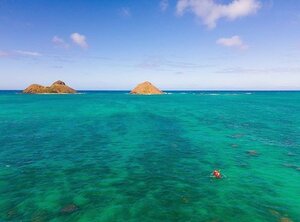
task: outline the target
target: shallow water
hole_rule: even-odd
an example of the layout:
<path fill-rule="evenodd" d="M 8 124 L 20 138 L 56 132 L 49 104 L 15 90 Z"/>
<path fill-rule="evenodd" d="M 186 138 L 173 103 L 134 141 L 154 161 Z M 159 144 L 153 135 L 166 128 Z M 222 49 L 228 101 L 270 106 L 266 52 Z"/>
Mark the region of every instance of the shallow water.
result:
<path fill-rule="evenodd" d="M 12 92 L 0 92 L 0 221 L 126 221 L 185 221 L 193 222 L 206 221 L 242 222 L 271 221 L 278 221 L 288 218 L 292 221 L 300 221 L 300 92 L 174 92 L 168 95 L 152 96 L 135 96 L 122 92 L 88 92 L 76 95 L 23 95 Z M 227 177 L 219 181 L 208 177 L 213 169 L 219 169 Z"/>

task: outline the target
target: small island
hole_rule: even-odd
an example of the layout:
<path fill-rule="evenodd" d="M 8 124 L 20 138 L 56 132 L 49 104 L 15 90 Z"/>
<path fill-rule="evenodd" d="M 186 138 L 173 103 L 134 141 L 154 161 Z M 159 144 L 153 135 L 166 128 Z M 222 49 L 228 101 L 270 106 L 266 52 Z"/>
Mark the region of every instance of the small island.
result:
<path fill-rule="evenodd" d="M 164 92 L 160 90 L 151 83 L 147 81 L 142 83 L 141 83 L 136 86 L 130 93 L 130 94 L 145 95 L 151 95 L 164 94 Z"/>
<path fill-rule="evenodd" d="M 37 84 L 33 84 L 28 87 L 24 90 L 23 91 L 24 94 L 72 94 L 77 93 L 76 90 L 73 89 L 68 86 L 62 81 L 59 80 L 55 82 L 50 86 L 44 86 Z"/>

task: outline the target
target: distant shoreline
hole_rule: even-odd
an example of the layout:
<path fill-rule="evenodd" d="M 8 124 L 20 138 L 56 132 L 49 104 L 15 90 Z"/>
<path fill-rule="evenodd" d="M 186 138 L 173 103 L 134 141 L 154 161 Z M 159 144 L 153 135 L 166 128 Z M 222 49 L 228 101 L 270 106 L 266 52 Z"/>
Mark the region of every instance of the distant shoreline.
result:
<path fill-rule="evenodd" d="M 164 92 L 175 92 L 173 93 L 180 92 L 300 92 L 300 89 L 296 90 L 164 90 Z M 90 92 L 92 93 L 95 92 L 130 92 L 130 90 L 77 90 L 78 93 L 73 93 L 76 94 L 82 94 Z M 22 93 L 23 90 L 15 89 L 0 89 L 0 92 L 17 92 Z M 60 94 L 64 95 L 65 94 L 70 94 L 68 93 L 35 93 L 39 95 L 44 94 Z"/>

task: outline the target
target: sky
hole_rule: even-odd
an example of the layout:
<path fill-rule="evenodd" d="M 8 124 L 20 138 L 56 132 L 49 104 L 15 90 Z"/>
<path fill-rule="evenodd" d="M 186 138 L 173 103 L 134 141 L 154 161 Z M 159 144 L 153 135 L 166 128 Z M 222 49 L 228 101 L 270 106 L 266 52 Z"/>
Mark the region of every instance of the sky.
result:
<path fill-rule="evenodd" d="M 48 85 L 57 80 L 63 80 L 68 85 L 79 90 L 129 90 L 139 83 L 147 80 L 162 89 L 175 90 L 191 89 L 196 90 L 300 90 L 300 0 L 294 0 L 113 0 L 25 0 L 0 0 L 0 89 L 23 89 L 33 83 Z"/>

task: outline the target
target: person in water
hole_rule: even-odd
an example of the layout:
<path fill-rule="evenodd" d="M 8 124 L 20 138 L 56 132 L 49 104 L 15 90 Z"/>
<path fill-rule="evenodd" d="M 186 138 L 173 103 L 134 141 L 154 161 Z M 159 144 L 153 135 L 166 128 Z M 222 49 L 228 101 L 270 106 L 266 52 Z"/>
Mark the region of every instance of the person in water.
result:
<path fill-rule="evenodd" d="M 222 177 L 222 176 L 220 172 L 220 170 L 214 170 L 212 174 L 213 177 L 217 179 L 221 179 Z"/>

